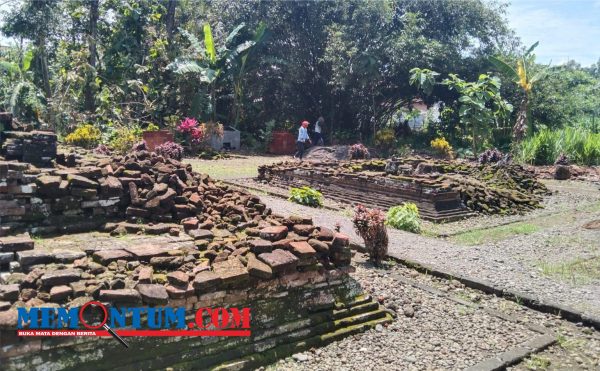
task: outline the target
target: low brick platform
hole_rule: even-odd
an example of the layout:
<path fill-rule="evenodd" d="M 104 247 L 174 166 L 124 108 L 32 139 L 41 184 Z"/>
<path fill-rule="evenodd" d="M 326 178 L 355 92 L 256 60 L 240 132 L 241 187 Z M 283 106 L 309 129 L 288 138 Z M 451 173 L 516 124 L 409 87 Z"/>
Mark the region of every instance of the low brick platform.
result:
<path fill-rule="evenodd" d="M 380 160 L 368 161 L 341 162 L 334 161 L 294 163 L 290 162 L 266 166 L 259 169 L 259 180 L 265 180 L 273 185 L 285 188 L 307 185 L 321 190 L 327 197 L 344 203 L 359 204 L 386 209 L 409 201 L 418 205 L 421 216 L 425 219 L 435 221 L 450 221 L 467 217 L 473 213 L 465 207 L 460 197 L 460 193 L 452 189 L 447 182 L 441 182 L 428 176 L 414 177 L 387 176 L 384 170 L 386 163 Z M 363 169 L 363 165 L 366 172 L 357 173 Z"/>
<path fill-rule="evenodd" d="M 422 218 L 437 222 L 451 221 L 471 216 L 478 212 L 488 214 L 508 214 L 523 213 L 541 206 L 542 197 L 549 193 L 546 187 L 535 179 L 535 174 L 517 164 L 507 163 L 498 163 L 482 165 L 466 161 L 452 161 L 420 157 L 407 157 L 384 160 L 323 161 L 285 162 L 260 166 L 257 180 L 287 189 L 307 185 L 322 191 L 325 197 L 353 205 L 358 204 L 385 209 L 407 202 L 416 203 Z"/>

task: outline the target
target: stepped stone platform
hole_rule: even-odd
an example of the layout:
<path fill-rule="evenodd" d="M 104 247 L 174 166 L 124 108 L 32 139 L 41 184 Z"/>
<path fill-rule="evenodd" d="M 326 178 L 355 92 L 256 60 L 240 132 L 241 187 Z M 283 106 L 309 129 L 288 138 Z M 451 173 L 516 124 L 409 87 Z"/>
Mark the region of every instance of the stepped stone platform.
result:
<path fill-rule="evenodd" d="M 522 213 L 540 206 L 541 197 L 549 192 L 544 185 L 536 180 L 534 174 L 525 170 L 520 165 L 506 164 L 480 165 L 463 161 L 449 161 L 420 157 L 407 157 L 384 160 L 322 161 L 285 162 L 260 166 L 257 180 L 282 188 L 310 186 L 319 190 L 328 198 L 353 205 L 358 204 L 385 209 L 407 202 L 414 202 L 418 207 L 422 218 L 436 222 L 451 221 L 471 216 L 478 212 L 492 214 Z"/>
<path fill-rule="evenodd" d="M 421 216 L 425 219 L 439 222 L 456 220 L 470 216 L 472 212 L 463 204 L 459 192 L 452 189 L 447 182 L 441 182 L 425 176 L 421 177 L 405 178 L 394 176 L 386 176 L 384 161 L 327 161 L 321 162 L 285 163 L 262 167 L 259 171 L 259 180 L 265 180 L 273 185 L 287 188 L 307 185 L 319 189 L 329 198 L 345 203 L 358 204 L 385 209 L 407 202 L 412 202 L 418 205 Z"/>
<path fill-rule="evenodd" d="M 289 254 L 285 263 L 259 253 L 258 258 L 251 252 L 220 262 L 211 262 L 197 250 L 192 237 L 134 235 L 125 239 L 116 239 L 105 233 L 94 232 L 39 240 L 36 247 L 26 236 L 3 238 L 1 248 L 17 249 L 24 272 L 1 273 L 0 296 L 0 362 L 5 370 L 36 369 L 42 364 L 57 370 L 78 368 L 133 370 L 172 367 L 179 369 L 251 369 L 289 355 L 312 348 L 391 320 L 390 315 L 376 302 L 364 294 L 362 288 L 349 275 L 354 269 L 348 266 L 315 269 L 300 262 L 307 254 L 274 249 Z M 153 307 L 185 307 L 186 323 L 193 322 L 198 308 L 232 307 L 251 308 L 250 337 L 220 338 L 185 337 L 167 338 L 125 338 L 131 347 L 127 350 L 112 338 L 20 338 L 16 336 L 17 307 L 75 308 L 95 299 L 115 308 L 136 306 Z M 338 243 L 346 244 L 346 240 L 338 236 Z"/>

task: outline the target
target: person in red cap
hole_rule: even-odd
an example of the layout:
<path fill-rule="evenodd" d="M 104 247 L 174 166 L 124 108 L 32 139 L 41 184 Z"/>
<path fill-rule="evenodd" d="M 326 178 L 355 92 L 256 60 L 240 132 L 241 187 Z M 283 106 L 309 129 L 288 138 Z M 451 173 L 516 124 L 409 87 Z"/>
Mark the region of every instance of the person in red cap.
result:
<path fill-rule="evenodd" d="M 311 142 L 308 134 L 308 130 L 307 129 L 309 125 L 309 121 L 303 121 L 299 129 L 299 132 L 297 140 L 297 150 L 294 156 L 295 159 L 299 159 L 302 160 L 305 148 L 305 144 Z"/>

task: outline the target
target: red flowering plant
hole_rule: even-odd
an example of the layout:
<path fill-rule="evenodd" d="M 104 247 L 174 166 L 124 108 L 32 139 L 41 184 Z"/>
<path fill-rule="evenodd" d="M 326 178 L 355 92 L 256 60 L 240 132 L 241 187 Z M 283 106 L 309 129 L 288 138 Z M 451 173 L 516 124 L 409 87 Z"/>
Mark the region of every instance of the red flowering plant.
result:
<path fill-rule="evenodd" d="M 196 146 L 201 146 L 205 143 L 208 138 L 206 128 L 204 124 L 200 124 L 195 118 L 185 117 L 177 126 L 177 131 L 181 133 L 184 137 L 184 141 L 192 152 L 195 152 L 199 148 Z"/>
<path fill-rule="evenodd" d="M 183 134 L 186 138 L 186 142 L 193 144 L 200 144 L 206 140 L 206 131 L 203 125 L 200 125 L 196 119 L 187 117 L 183 119 L 177 127 L 177 130 Z"/>

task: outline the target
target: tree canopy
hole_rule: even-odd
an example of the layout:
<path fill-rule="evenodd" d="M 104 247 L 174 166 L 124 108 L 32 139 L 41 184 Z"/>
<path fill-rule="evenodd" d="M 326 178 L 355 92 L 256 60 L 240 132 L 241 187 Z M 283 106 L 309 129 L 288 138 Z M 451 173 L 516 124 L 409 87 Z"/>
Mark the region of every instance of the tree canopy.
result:
<path fill-rule="evenodd" d="M 146 128 L 150 123 L 168 127 L 183 117 L 194 117 L 201 121 L 216 121 L 235 126 L 252 136 L 258 135 L 268 122 L 284 123 L 326 117 L 326 130 L 334 135 L 370 138 L 420 93 L 410 80 L 412 68 L 436 71 L 443 79 L 454 73 L 467 81 L 476 81 L 480 75 L 495 72 L 489 57 L 499 56 L 508 61 L 523 53 L 523 48 L 506 21 L 506 3 L 493 0 L 360 0 L 338 1 L 140 0 L 69 0 L 55 1 L 21 0 L 3 18 L 2 33 L 16 40 L 15 46 L 0 51 L 2 66 L 21 66 L 27 55 L 33 55 L 29 70 L 18 74 L 3 67 L 0 82 L 0 108 L 13 111 L 22 120 L 43 121 L 63 134 L 84 121 L 103 128 L 118 126 Z M 537 125 L 559 125 L 575 115 L 597 113 L 598 102 L 586 95 L 598 85 L 598 68 L 583 69 L 577 66 L 564 66 L 559 69 L 568 72 L 568 78 L 561 74 L 537 83 L 531 94 L 531 120 Z M 441 100 L 457 109 L 459 93 L 439 85 L 430 85 L 422 97 L 428 105 Z M 510 85 L 509 77 L 502 76 L 502 94 L 515 106 L 523 94 Z M 570 86 L 585 102 L 560 92 Z M 572 108 L 558 110 L 552 99 L 563 101 Z M 15 95 L 14 86 L 22 82 L 23 91 Z"/>

